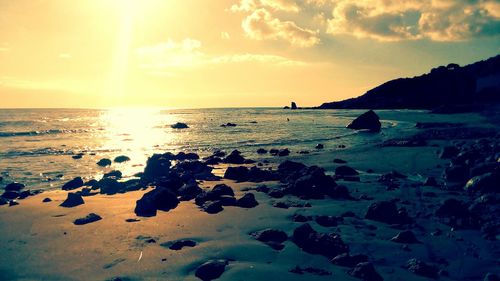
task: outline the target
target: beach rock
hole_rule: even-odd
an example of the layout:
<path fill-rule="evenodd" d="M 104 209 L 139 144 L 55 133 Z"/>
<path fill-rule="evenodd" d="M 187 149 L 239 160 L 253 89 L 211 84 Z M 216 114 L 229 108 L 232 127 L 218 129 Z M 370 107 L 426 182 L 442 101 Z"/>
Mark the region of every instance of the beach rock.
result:
<path fill-rule="evenodd" d="M 103 177 L 104 178 L 108 178 L 121 179 L 122 177 L 122 172 L 118 170 L 114 170 L 104 174 Z"/>
<path fill-rule="evenodd" d="M 462 165 L 453 165 L 446 168 L 444 174 L 446 180 L 453 182 L 464 182 L 464 183 L 468 180 L 469 176 L 469 170 L 466 166 Z"/>
<path fill-rule="evenodd" d="M 67 197 L 65 201 L 58 206 L 60 206 L 69 208 L 77 206 L 85 203 L 81 195 L 76 193 L 71 193 L 71 192 L 67 194 Z"/>
<path fill-rule="evenodd" d="M 438 186 L 438 184 L 435 178 L 433 177 L 428 177 L 423 184 L 425 186 L 430 186 L 434 187 Z"/>
<path fill-rule="evenodd" d="M 177 190 L 177 193 L 179 196 L 180 201 L 188 201 L 193 199 L 201 193 L 202 193 L 202 190 L 195 181 L 194 183 L 189 183 L 184 185 Z"/>
<path fill-rule="evenodd" d="M 0 206 L 8 204 L 8 200 L 2 197 L 0 197 Z"/>
<path fill-rule="evenodd" d="M 176 240 L 178 241 L 173 241 L 160 244 L 162 245 L 160 246 L 167 247 L 172 250 L 176 250 L 176 251 L 180 250 L 185 247 L 194 247 L 198 244 L 195 241 L 191 240 Z"/>
<path fill-rule="evenodd" d="M 368 261 L 368 256 L 366 255 L 361 254 L 351 255 L 347 253 L 343 253 L 334 257 L 331 261 L 334 264 L 339 266 L 350 267 L 355 267 L 357 264 Z"/>
<path fill-rule="evenodd" d="M 291 109 L 292 110 L 296 110 L 297 108 L 297 106 L 295 102 L 291 102 L 290 110 Z"/>
<path fill-rule="evenodd" d="M 213 280 L 218 278 L 224 273 L 225 269 L 225 268 L 228 264 L 228 262 L 229 261 L 220 259 L 221 260 L 211 260 L 204 263 L 197 268 L 195 272 L 195 276 L 204 281 L 208 281 Z"/>
<path fill-rule="evenodd" d="M 41 201 L 44 203 L 47 203 L 52 201 L 52 199 L 50 198 L 45 198 Z"/>
<path fill-rule="evenodd" d="M 343 164 L 347 163 L 347 161 L 340 159 L 336 158 L 332 161 L 335 163 L 339 164 Z"/>
<path fill-rule="evenodd" d="M 227 122 L 229 123 L 223 124 L 222 123 L 221 127 L 236 127 L 237 125 L 238 124 Z"/>
<path fill-rule="evenodd" d="M 330 216 L 322 215 L 321 216 L 317 216 L 315 220 L 319 225 L 326 227 L 333 227 L 338 225 L 338 218 L 334 216 Z"/>
<path fill-rule="evenodd" d="M 176 123 L 171 125 L 171 128 L 176 129 L 185 129 L 190 127 L 185 123 L 179 122 L 178 122 Z"/>
<path fill-rule="evenodd" d="M 278 179 L 278 175 L 273 171 L 260 169 L 258 167 L 254 166 L 248 170 L 247 178 L 248 177 L 247 181 L 254 182 L 272 181 Z"/>
<path fill-rule="evenodd" d="M 112 163 L 110 159 L 104 158 L 102 159 L 100 159 L 96 164 L 99 166 L 103 167 L 110 166 Z"/>
<path fill-rule="evenodd" d="M 392 238 L 391 237 L 391 241 L 398 243 L 410 244 L 421 243 L 415 236 L 413 232 L 409 230 L 404 231 L 400 232 L 397 235 Z"/>
<path fill-rule="evenodd" d="M 19 205 L 19 204 L 20 203 L 15 200 L 10 200 L 9 203 L 9 207 L 10 207 L 14 206 Z"/>
<path fill-rule="evenodd" d="M 72 190 L 83 186 L 83 181 L 81 177 L 75 177 L 75 178 L 69 181 L 62 186 L 62 190 Z"/>
<path fill-rule="evenodd" d="M 83 158 L 84 154 L 85 153 L 79 153 L 77 154 L 72 156 L 72 158 L 76 160 L 79 159 Z"/>
<path fill-rule="evenodd" d="M 356 170 L 348 166 L 347 166 L 343 165 L 345 166 L 340 166 L 335 169 L 335 175 L 338 176 L 344 177 L 345 176 L 354 176 L 359 174 Z"/>
<path fill-rule="evenodd" d="M 319 233 L 314 230 L 307 222 L 294 230 L 293 237 L 293 241 L 297 246 L 301 248 L 305 251 L 312 254 L 317 254 L 332 258 L 340 254 L 349 252 L 349 248 L 341 239 L 339 235 L 331 233 Z"/>
<path fill-rule="evenodd" d="M 261 231 L 255 232 L 251 234 L 256 240 L 263 242 L 269 242 L 282 243 L 288 239 L 288 238 L 287 234 L 283 231 L 269 228 L 270 229 L 265 229 Z"/>
<path fill-rule="evenodd" d="M 93 179 L 91 179 L 84 183 L 84 187 L 85 186 L 95 187 L 93 186 L 95 185 L 99 182 L 97 180 Z"/>
<path fill-rule="evenodd" d="M 195 153 L 189 152 L 191 153 L 180 152 L 175 156 L 175 160 L 183 161 L 186 160 L 195 160 L 199 159 L 199 155 Z"/>
<path fill-rule="evenodd" d="M 406 224 L 411 223 L 412 220 L 408 216 L 404 209 L 398 209 L 396 204 L 391 201 L 380 201 L 371 204 L 368 209 L 365 215 L 365 218 L 368 219 L 383 222 L 389 224 Z"/>
<path fill-rule="evenodd" d="M 179 203 L 177 196 L 171 191 L 166 188 L 158 187 L 144 194 L 141 199 L 137 200 L 136 203 L 135 212 L 137 216 L 145 216 L 143 217 L 155 216 L 157 210 L 168 211 L 172 209 L 176 208 Z"/>
<path fill-rule="evenodd" d="M 234 196 L 234 193 L 233 189 L 229 186 L 225 184 L 216 184 L 211 191 L 213 195 L 219 197 L 225 195 Z"/>
<path fill-rule="evenodd" d="M 285 148 L 286 149 L 281 149 L 279 150 L 277 155 L 281 157 L 286 156 L 288 156 L 290 153 L 289 149 Z"/>
<path fill-rule="evenodd" d="M 258 154 L 266 154 L 268 151 L 266 149 L 260 148 L 256 151 Z"/>
<path fill-rule="evenodd" d="M 15 191 L 5 191 L 1 196 L 2 198 L 9 199 L 15 199 L 19 197 L 19 192 Z"/>
<path fill-rule="evenodd" d="M 364 281 L 383 281 L 383 279 L 381 275 L 376 271 L 372 263 L 368 262 L 361 262 L 355 266 L 353 270 L 349 271 L 349 274 L 354 277 L 361 279 Z"/>
<path fill-rule="evenodd" d="M 147 180 L 152 180 L 156 178 L 169 176 L 169 173 L 171 164 L 170 160 L 172 155 L 166 153 L 164 154 L 154 154 L 147 159 L 146 166 L 144 170 L 143 178 Z"/>
<path fill-rule="evenodd" d="M 354 120 L 348 125 L 347 124 L 347 128 L 356 130 L 367 129 L 374 132 L 379 132 L 381 128 L 381 124 L 378 116 L 373 110 L 369 110 L 358 117 Z"/>
<path fill-rule="evenodd" d="M 132 160 L 129 157 L 124 155 L 119 155 L 121 156 L 118 156 L 114 158 L 114 162 L 119 163 L 121 163 L 126 162 Z"/>
<path fill-rule="evenodd" d="M 75 225 L 82 225 L 90 223 L 101 220 L 103 218 L 98 215 L 94 213 L 90 213 L 85 217 L 76 219 L 74 222 Z"/>
<path fill-rule="evenodd" d="M 447 146 L 443 148 L 439 155 L 439 158 L 442 159 L 450 159 L 456 156 L 457 156 L 460 151 L 460 149 L 455 146 Z"/>
<path fill-rule="evenodd" d="M 473 193 L 482 193 L 480 194 L 489 193 L 500 193 L 500 173 L 487 173 L 482 175 L 471 178 L 465 185 L 464 190 Z"/>
<path fill-rule="evenodd" d="M 205 161 L 203 162 L 207 165 L 217 165 L 223 162 L 223 159 L 219 157 L 214 156 L 210 156 L 204 159 Z"/>
<path fill-rule="evenodd" d="M 408 260 L 404 268 L 409 269 L 407 270 L 417 275 L 422 276 L 428 278 L 437 279 L 439 276 L 438 271 L 439 271 L 437 267 L 428 264 L 420 260 L 414 258 L 409 260 Z"/>
<path fill-rule="evenodd" d="M 233 150 L 224 160 L 225 163 L 234 164 L 242 164 L 246 161 L 245 160 L 244 158 L 238 150 Z"/>
<path fill-rule="evenodd" d="M 221 197 L 217 200 L 221 203 L 222 206 L 237 206 L 237 200 L 233 196 L 223 195 L 224 196 L 219 196 Z"/>
<path fill-rule="evenodd" d="M 220 212 L 224 210 L 221 202 L 219 201 L 207 201 L 202 206 L 202 208 L 206 213 L 211 214 L 215 214 Z"/>
<path fill-rule="evenodd" d="M 299 171 L 306 167 L 307 166 L 301 163 L 287 160 L 283 162 L 278 166 L 278 172 L 282 173 L 283 174 L 287 174 Z"/>
<path fill-rule="evenodd" d="M 241 182 L 248 180 L 248 174 L 249 170 L 247 167 L 243 166 L 238 166 L 240 167 L 228 167 L 225 172 L 224 174 L 224 178 L 229 179 L 230 179 Z"/>
<path fill-rule="evenodd" d="M 236 205 L 243 208 L 251 208 L 255 207 L 259 204 L 255 198 L 254 194 L 250 193 L 247 193 L 237 200 Z"/>
<path fill-rule="evenodd" d="M 322 144 L 318 144 L 314 147 L 317 149 L 323 149 L 324 147 L 324 145 Z"/>
<path fill-rule="evenodd" d="M 122 184 L 115 179 L 110 177 L 104 177 L 104 178 L 98 181 L 93 187 L 100 188 L 100 193 L 103 194 L 109 195 L 113 195 L 121 191 L 123 187 Z"/>
<path fill-rule="evenodd" d="M 4 191 L 19 191 L 24 188 L 25 188 L 25 185 L 17 182 L 14 182 L 7 184 L 4 189 L 6 190 Z"/>
<path fill-rule="evenodd" d="M 35 194 L 30 191 L 32 190 L 24 190 L 26 191 L 21 191 L 19 194 L 18 200 L 19 199 L 24 199 L 30 196 L 35 195 Z"/>

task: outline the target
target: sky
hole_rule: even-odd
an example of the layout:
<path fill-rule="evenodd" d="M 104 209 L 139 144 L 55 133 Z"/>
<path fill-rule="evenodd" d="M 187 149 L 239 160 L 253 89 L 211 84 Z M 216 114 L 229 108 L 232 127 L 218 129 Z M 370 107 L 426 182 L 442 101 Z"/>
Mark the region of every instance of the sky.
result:
<path fill-rule="evenodd" d="M 186 108 L 227 107 L 284 106 L 295 100 L 299 106 L 316 106 L 322 103 L 358 96 L 386 81 L 400 77 L 411 77 L 428 72 L 432 68 L 453 62 L 463 65 L 500 54 L 500 0 L 494 0 L 186 0 L 0 0 L 0 107 L 90 108 L 113 107 L 149 107 Z"/>

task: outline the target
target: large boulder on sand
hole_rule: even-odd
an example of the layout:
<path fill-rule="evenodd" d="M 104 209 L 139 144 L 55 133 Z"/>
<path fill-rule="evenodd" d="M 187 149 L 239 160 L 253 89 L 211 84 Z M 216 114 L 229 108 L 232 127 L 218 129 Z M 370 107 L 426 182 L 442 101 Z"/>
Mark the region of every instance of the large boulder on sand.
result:
<path fill-rule="evenodd" d="M 144 194 L 142 198 L 136 201 L 136 205 L 135 212 L 137 216 L 145 216 L 143 217 L 155 216 L 157 210 L 168 211 L 177 207 L 179 201 L 177 197 L 173 192 L 166 188 L 162 187 L 158 187 Z"/>
<path fill-rule="evenodd" d="M 226 260 L 211 260 L 204 263 L 197 268 L 195 272 L 195 276 L 204 281 L 206 281 L 213 280 L 218 278 L 224 273 L 226 265 L 228 265 L 228 261 Z"/>
<path fill-rule="evenodd" d="M 62 186 L 62 190 L 70 190 L 78 188 L 83 186 L 84 183 L 81 177 L 75 177 L 75 178 L 69 181 Z"/>
<path fill-rule="evenodd" d="M 60 204 L 60 206 L 69 208 L 74 207 L 85 203 L 81 195 L 77 193 L 70 193 L 72 192 L 68 193 L 67 198 L 64 202 Z"/>
<path fill-rule="evenodd" d="M 339 235 L 332 233 L 319 233 L 314 230 L 307 222 L 294 230 L 293 237 L 293 241 L 297 246 L 301 248 L 306 252 L 313 254 L 317 254 L 332 258 L 340 254 L 347 253 L 349 252 L 349 247 L 342 240 Z"/>
<path fill-rule="evenodd" d="M 356 130 L 367 129 L 374 132 L 379 132 L 381 128 L 381 123 L 380 123 L 378 115 L 372 110 L 371 110 L 364 113 L 351 122 L 347 127 L 347 128 Z"/>

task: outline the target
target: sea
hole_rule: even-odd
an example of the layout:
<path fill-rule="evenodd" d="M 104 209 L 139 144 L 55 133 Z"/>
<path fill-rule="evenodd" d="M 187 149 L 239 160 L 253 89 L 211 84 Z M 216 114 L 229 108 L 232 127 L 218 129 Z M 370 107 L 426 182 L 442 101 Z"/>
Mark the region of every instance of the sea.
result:
<path fill-rule="evenodd" d="M 143 170 L 147 158 L 155 153 L 174 152 L 196 152 L 202 157 L 210 155 L 216 150 L 229 152 L 237 148 L 245 157 L 260 161 L 267 160 L 273 162 L 283 161 L 287 157 L 276 157 L 256 154 L 258 148 L 287 148 L 291 151 L 290 158 L 302 151 L 315 151 L 315 146 L 320 143 L 324 145 L 326 151 L 372 145 L 395 136 L 399 136 L 414 129 L 414 123 L 393 118 L 404 114 L 384 114 L 392 118 L 385 119 L 381 117 L 383 133 L 371 134 L 351 130 L 345 128 L 348 123 L 363 112 L 359 110 L 286 110 L 279 108 L 232 108 L 210 109 L 174 109 L 128 108 L 126 109 L 0 109 L 0 188 L 11 182 L 20 182 L 32 189 L 58 189 L 65 182 L 77 176 L 87 179 L 100 178 L 102 174 L 111 170 L 120 170 L 126 179 Z M 95 163 L 103 158 L 113 159 L 121 155 L 127 156 L 132 160 L 122 163 L 114 163 L 109 167 L 100 167 Z M 177 122 L 184 122 L 190 127 L 186 129 L 174 129 L 170 126 Z M 74 160 L 73 156 L 82 153 L 82 158 Z M 220 126 L 232 122 L 237 126 Z"/>

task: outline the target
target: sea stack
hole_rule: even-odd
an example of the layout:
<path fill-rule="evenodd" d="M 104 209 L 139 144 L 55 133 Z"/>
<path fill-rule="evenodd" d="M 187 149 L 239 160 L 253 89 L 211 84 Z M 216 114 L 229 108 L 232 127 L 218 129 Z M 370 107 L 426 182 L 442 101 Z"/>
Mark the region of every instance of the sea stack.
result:
<path fill-rule="evenodd" d="M 295 102 L 291 102 L 291 110 L 296 110 L 297 108 L 297 106 Z"/>
<path fill-rule="evenodd" d="M 347 128 L 357 130 L 367 129 L 373 132 L 379 132 L 381 128 L 381 124 L 378 116 L 373 110 L 369 110 L 358 117 L 354 120 L 348 125 L 347 124 Z"/>

